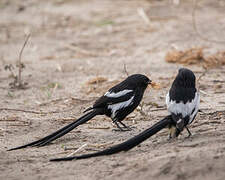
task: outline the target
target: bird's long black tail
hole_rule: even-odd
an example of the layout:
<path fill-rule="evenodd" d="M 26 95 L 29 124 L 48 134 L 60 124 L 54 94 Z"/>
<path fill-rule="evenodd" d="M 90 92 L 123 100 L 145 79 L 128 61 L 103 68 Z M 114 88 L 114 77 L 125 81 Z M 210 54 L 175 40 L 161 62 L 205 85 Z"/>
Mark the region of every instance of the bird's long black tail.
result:
<path fill-rule="evenodd" d="M 17 147 L 7 150 L 10 151 L 25 148 L 31 146 L 43 146 L 53 141 L 54 140 L 59 138 L 66 134 L 78 126 L 86 122 L 91 119 L 95 116 L 99 114 L 100 114 L 100 110 L 94 109 L 94 110 L 84 115 L 75 121 L 62 128 L 55 132 L 39 140 L 35 141 L 32 142 L 18 147 Z"/>
<path fill-rule="evenodd" d="M 67 161 L 75 159 L 84 159 L 98 156 L 109 155 L 117 153 L 123 151 L 127 151 L 133 148 L 141 143 L 167 126 L 172 122 L 172 119 L 171 114 L 160 121 L 153 125 L 153 126 L 134 137 L 120 144 L 114 146 L 108 149 L 94 153 L 77 156 L 61 158 L 52 159 L 49 161 Z"/>

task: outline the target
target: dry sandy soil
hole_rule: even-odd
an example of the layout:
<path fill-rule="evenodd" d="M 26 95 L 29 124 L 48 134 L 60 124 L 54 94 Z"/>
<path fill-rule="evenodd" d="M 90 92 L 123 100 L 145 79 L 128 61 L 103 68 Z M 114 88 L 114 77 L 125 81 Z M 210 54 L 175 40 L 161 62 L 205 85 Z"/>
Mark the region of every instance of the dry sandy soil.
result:
<path fill-rule="evenodd" d="M 130 151 L 106 157 L 101 157 L 78 161 L 54 163 L 47 161 L 51 158 L 66 156 L 73 152 L 82 145 L 87 144 L 78 154 L 91 152 L 108 147 L 123 141 L 137 134 L 161 119 L 167 114 L 165 108 L 165 96 L 178 70 L 182 65 L 165 62 L 165 54 L 173 48 L 184 50 L 193 47 L 203 47 L 206 54 L 214 53 L 220 50 L 224 50 L 225 32 L 225 2 L 221 0 L 212 1 L 208 0 L 200 1 L 196 13 L 197 28 L 201 35 L 211 40 L 205 41 L 197 35 L 192 22 L 192 1 L 183 1 L 177 6 L 166 0 L 156 1 L 152 0 L 110 0 L 49 0 L 43 1 L 33 0 L 17 1 L 0 0 L 0 7 L 0 106 L 0 179 L 49 179 L 75 179 L 79 180 L 96 179 L 184 179 L 225 180 L 225 84 L 225 67 L 211 68 L 199 82 L 199 86 L 205 93 L 201 95 L 201 108 L 204 112 L 199 114 L 190 128 L 193 134 L 188 140 L 186 131 L 175 141 L 167 141 L 167 131 L 164 130 Z M 127 76 L 124 70 L 124 63 L 129 74 L 142 72 L 161 84 L 161 90 L 147 90 L 144 97 L 142 111 L 136 110 L 124 122 L 133 127 L 133 131 L 127 132 L 118 132 L 112 131 L 114 127 L 110 119 L 105 117 L 97 117 L 46 147 L 25 149 L 11 152 L 5 151 L 9 148 L 26 143 L 44 136 L 81 116 L 84 109 L 89 106 L 110 87 Z M 15 67 L 14 71 L 17 73 L 16 63 L 27 33 L 32 34 L 24 50 L 22 58 L 25 68 L 22 73 L 23 81 L 29 83 L 26 90 L 10 89 L 9 83 L 14 82 L 10 72 L 3 68 L 10 63 Z M 198 78 L 205 70 L 199 65 L 186 66 L 193 70 Z M 93 82 L 96 77 L 101 77 L 104 81 Z M 143 18 L 143 9 L 150 20 Z M 212 41 L 222 41 L 220 44 Z"/>

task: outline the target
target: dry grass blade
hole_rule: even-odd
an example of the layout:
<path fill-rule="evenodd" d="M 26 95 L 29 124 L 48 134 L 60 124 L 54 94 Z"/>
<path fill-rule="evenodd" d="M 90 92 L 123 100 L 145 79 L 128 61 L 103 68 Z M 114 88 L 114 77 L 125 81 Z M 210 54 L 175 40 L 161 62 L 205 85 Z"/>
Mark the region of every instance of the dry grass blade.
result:
<path fill-rule="evenodd" d="M 58 121 L 60 121 L 58 120 L 65 122 L 71 122 L 76 120 L 76 118 L 63 118 L 61 119 L 54 119 Z"/>
<path fill-rule="evenodd" d="M 21 75 L 23 66 L 21 62 L 22 54 L 27 43 L 30 37 L 30 34 L 28 34 L 25 41 L 19 54 L 18 67 L 19 65 L 18 72 L 18 79 L 19 87 L 23 87 L 25 85 L 22 83 L 22 79 Z"/>
<path fill-rule="evenodd" d="M 205 95 L 210 96 L 212 96 L 206 92 L 202 90 L 199 90 L 199 92 Z"/>
<path fill-rule="evenodd" d="M 200 83 L 198 82 L 202 79 L 201 78 L 205 76 L 208 71 L 208 69 L 205 69 L 203 73 L 201 74 L 197 80 L 197 83 Z"/>
<path fill-rule="evenodd" d="M 160 111 L 167 110 L 167 108 L 165 107 L 160 108 L 150 109 L 151 112 L 156 111 Z"/>
<path fill-rule="evenodd" d="M 193 144 L 189 144 L 177 145 L 179 147 L 195 147 L 199 145 L 199 143 L 195 143 Z"/>
<path fill-rule="evenodd" d="M 70 98 L 65 97 L 67 98 L 59 98 L 48 101 L 49 102 L 40 103 L 39 106 L 43 106 L 48 105 L 52 103 L 58 102 L 59 101 L 63 101 L 68 99 Z"/>
<path fill-rule="evenodd" d="M 6 65 L 5 66 L 4 70 L 9 70 L 14 80 L 13 82 L 9 83 L 10 88 L 15 89 L 27 89 L 27 87 L 28 83 L 22 81 L 22 71 L 25 67 L 25 66 L 22 62 L 22 54 L 27 43 L 30 37 L 30 33 L 26 38 L 24 43 L 20 51 L 18 61 L 16 65 L 17 68 L 18 66 L 18 74 L 15 73 L 13 69 L 15 69 L 13 65 L 12 64 Z"/>
<path fill-rule="evenodd" d="M 138 14 L 144 21 L 147 25 L 150 25 L 150 19 L 149 18 L 145 12 L 143 8 L 138 8 L 137 10 Z"/>
<path fill-rule="evenodd" d="M 124 62 L 124 71 L 127 76 L 129 76 L 129 74 L 127 70 L 126 64 Z"/>
<path fill-rule="evenodd" d="M 75 154 L 80 151 L 85 147 L 87 146 L 87 144 L 83 144 L 83 145 L 73 152 L 68 155 L 67 157 L 73 156 Z"/>
<path fill-rule="evenodd" d="M 92 127 L 88 126 L 88 129 L 110 129 L 110 127 L 106 126 L 108 127 Z"/>
<path fill-rule="evenodd" d="M 21 109 L 7 108 L 0 108 L 0 111 L 16 111 L 28 113 L 41 114 L 46 114 L 57 113 L 66 112 L 64 111 L 57 111 L 43 112 L 39 111 L 25 110 Z"/>
<path fill-rule="evenodd" d="M 26 126 L 30 126 L 30 124 L 11 124 L 6 126 L 23 126 L 21 127 Z"/>

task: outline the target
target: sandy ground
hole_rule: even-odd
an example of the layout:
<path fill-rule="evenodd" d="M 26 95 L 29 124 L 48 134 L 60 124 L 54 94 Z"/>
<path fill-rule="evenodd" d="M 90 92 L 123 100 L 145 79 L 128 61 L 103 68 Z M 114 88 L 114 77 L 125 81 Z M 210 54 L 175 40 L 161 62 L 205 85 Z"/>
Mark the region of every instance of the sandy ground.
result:
<path fill-rule="evenodd" d="M 161 179 L 183 179 L 225 180 L 225 84 L 225 67 L 212 68 L 199 82 L 199 87 L 207 94 L 201 94 L 201 108 L 204 113 L 199 114 L 190 128 L 193 134 L 188 140 L 186 131 L 176 141 L 167 141 L 167 131 L 164 130 L 130 151 L 110 156 L 70 162 L 50 163 L 49 158 L 67 156 L 81 146 L 87 144 L 79 153 L 92 152 L 121 142 L 135 135 L 153 124 L 167 115 L 167 110 L 162 110 L 165 105 L 165 96 L 178 70 L 182 65 L 165 63 L 165 54 L 174 47 L 182 50 L 194 47 L 205 47 L 204 52 L 210 54 L 224 49 L 225 33 L 225 20 L 224 16 L 225 4 L 222 0 L 213 2 L 209 0 L 199 2 L 196 14 L 196 22 L 200 33 L 209 39 L 224 42 L 220 43 L 207 42 L 201 39 L 193 29 L 192 18 L 192 6 L 191 1 L 183 1 L 178 5 L 171 4 L 171 1 L 117 0 L 113 1 L 105 0 L 73 0 L 40 1 L 36 0 L 16 1 L 1 0 L 0 5 L 0 105 L 0 179 L 49 179 L 77 179 L 82 180 L 93 179 Z M 161 89 L 146 91 L 143 101 L 143 110 L 133 112 L 124 122 L 133 127 L 133 131 L 123 133 L 112 131 L 114 127 L 110 119 L 105 117 L 97 117 L 46 147 L 38 148 L 29 148 L 22 150 L 7 152 L 6 149 L 32 141 L 52 132 L 82 115 L 82 111 L 91 104 L 110 87 L 127 76 L 124 70 L 124 63 L 129 74 L 138 73 L 146 74 L 153 80 L 161 84 Z M 27 33 L 31 33 L 31 37 L 26 45 L 22 58 L 25 68 L 22 74 L 23 81 L 28 83 L 28 88 L 24 90 L 10 89 L 8 84 L 13 81 L 9 71 L 4 71 L 4 66 L 10 64 L 15 65 Z M 193 70 L 198 78 L 205 70 L 199 65 L 187 66 Z M 93 85 L 89 82 L 98 76 L 106 80 Z M 142 7 L 150 20 L 149 24 L 140 14 Z"/>

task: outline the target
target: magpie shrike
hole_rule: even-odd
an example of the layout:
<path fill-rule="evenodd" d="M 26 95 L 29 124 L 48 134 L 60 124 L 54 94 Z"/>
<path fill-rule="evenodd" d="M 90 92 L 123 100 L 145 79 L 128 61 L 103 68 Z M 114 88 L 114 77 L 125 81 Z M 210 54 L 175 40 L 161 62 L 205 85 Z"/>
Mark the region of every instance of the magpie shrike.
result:
<path fill-rule="evenodd" d="M 169 125 L 169 138 L 177 137 L 183 129 L 185 127 L 189 134 L 188 138 L 191 134 L 191 133 L 187 126 L 192 123 L 196 116 L 199 110 L 200 98 L 199 92 L 197 90 L 195 86 L 195 81 L 196 79 L 194 73 L 190 70 L 185 68 L 181 68 L 172 85 L 166 97 L 166 102 L 167 108 L 172 117 L 173 121 L 175 122 L 176 126 L 172 125 Z"/>
<path fill-rule="evenodd" d="M 78 126 L 86 122 L 91 119 L 97 115 L 105 115 L 111 118 L 113 122 L 122 132 L 123 128 L 129 129 L 122 121 L 126 116 L 135 110 L 135 109 L 140 103 L 143 97 L 143 95 L 148 85 L 150 85 L 152 81 L 144 75 L 140 74 L 135 74 L 128 77 L 123 81 L 110 89 L 102 96 L 98 99 L 96 101 L 93 106 L 84 111 L 87 113 L 75 121 L 53 133 L 39 140 L 29 143 L 25 145 L 10 149 L 8 151 L 24 148 L 31 146 L 43 146 L 51 142 L 56 139 L 57 139 L 66 134 Z M 122 128 L 119 124 L 120 124 L 124 127 Z"/>
<path fill-rule="evenodd" d="M 99 156 L 108 155 L 114 154 L 123 151 L 127 151 L 133 148 L 141 143 L 162 129 L 168 127 L 170 131 L 169 135 L 171 138 L 179 136 L 180 133 L 183 129 L 185 127 L 189 133 L 189 135 L 191 134 L 187 127 L 187 125 L 191 124 L 195 118 L 198 111 L 200 99 L 199 94 L 195 87 L 195 77 L 194 73 L 190 70 L 185 68 L 181 68 L 178 73 L 166 97 L 166 102 L 168 110 L 170 114 L 163 119 L 144 131 L 139 134 L 120 144 L 114 146 L 105 150 L 93 153 L 70 157 L 52 159 L 49 161 L 66 161 L 76 159 L 82 159 Z"/>

